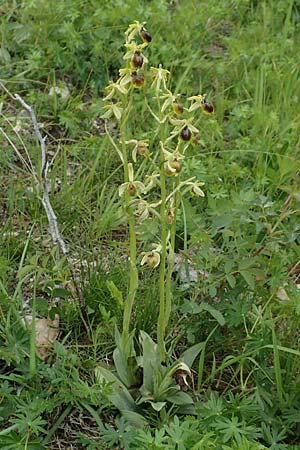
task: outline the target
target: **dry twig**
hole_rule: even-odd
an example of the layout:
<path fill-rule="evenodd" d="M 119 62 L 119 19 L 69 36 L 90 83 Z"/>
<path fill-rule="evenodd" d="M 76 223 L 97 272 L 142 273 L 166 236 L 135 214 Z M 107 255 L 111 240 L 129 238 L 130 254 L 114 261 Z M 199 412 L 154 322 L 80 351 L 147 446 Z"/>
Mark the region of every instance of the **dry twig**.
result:
<path fill-rule="evenodd" d="M 41 156 L 41 164 L 40 175 L 32 167 L 31 171 L 36 181 L 38 182 L 42 195 L 41 201 L 46 213 L 49 225 L 50 232 L 54 245 L 58 244 L 59 248 L 69 264 L 73 281 L 79 300 L 83 319 L 86 326 L 86 318 L 87 318 L 85 301 L 70 258 L 69 255 L 69 250 L 67 245 L 64 240 L 59 228 L 57 217 L 51 205 L 49 194 L 48 171 L 50 166 L 47 160 L 47 156 L 46 137 L 42 136 L 35 112 L 33 107 L 28 104 L 17 94 L 13 95 L 6 87 L 0 79 L 0 87 L 13 101 L 17 101 L 29 113 L 33 126 L 34 132 L 40 144 Z M 1 130 L 4 135 L 8 140 L 15 150 L 15 146 L 3 130 Z M 19 155 L 18 150 L 17 153 Z"/>

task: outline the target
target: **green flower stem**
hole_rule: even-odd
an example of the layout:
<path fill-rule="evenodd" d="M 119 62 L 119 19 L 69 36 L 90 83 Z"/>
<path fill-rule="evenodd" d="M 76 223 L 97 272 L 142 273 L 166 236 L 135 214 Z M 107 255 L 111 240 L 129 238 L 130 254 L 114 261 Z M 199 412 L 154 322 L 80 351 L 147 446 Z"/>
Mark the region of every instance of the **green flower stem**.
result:
<path fill-rule="evenodd" d="M 162 148 L 160 145 L 160 187 L 161 201 L 160 210 L 161 232 L 161 255 L 159 277 L 159 315 L 157 325 L 157 338 L 161 361 L 166 360 L 165 333 L 167 324 L 166 317 L 166 288 L 165 284 L 166 278 L 167 242 L 168 234 L 167 217 L 166 202 L 167 196 L 166 179 L 164 163 L 165 163 L 165 156 Z M 165 126 L 160 119 L 159 131 L 161 142 L 164 142 L 165 134 Z M 158 111 L 161 111 L 160 99 L 158 95 L 157 99 L 158 107 Z"/>
<path fill-rule="evenodd" d="M 129 286 L 128 293 L 124 308 L 123 319 L 123 335 L 126 341 L 129 336 L 130 322 L 133 306 L 138 285 L 138 273 L 136 265 L 136 256 L 137 252 L 136 245 L 136 236 L 134 215 L 130 203 L 130 196 L 125 192 L 125 207 L 128 219 L 129 232 L 130 252 Z M 129 101 L 127 107 L 124 111 L 121 122 L 121 138 L 122 152 L 124 163 L 124 181 L 129 182 L 128 163 L 126 144 L 126 131 L 127 115 L 131 106 L 131 101 Z"/>
<path fill-rule="evenodd" d="M 165 302 L 165 279 L 166 265 L 167 243 L 166 200 L 167 195 L 166 188 L 166 179 L 164 165 L 164 155 L 163 150 L 164 149 L 160 148 L 160 177 L 161 199 L 160 213 L 161 227 L 161 247 L 162 245 L 161 254 L 160 266 L 159 279 L 159 297 L 160 301 L 159 306 L 159 315 L 157 325 L 157 334 L 158 346 L 160 354 L 161 360 L 163 361 L 165 360 L 166 352 L 164 339 L 166 327 L 166 319 L 165 315 L 166 311 Z"/>
<path fill-rule="evenodd" d="M 165 323 L 167 327 L 167 323 L 168 324 L 171 312 L 172 301 L 171 290 L 171 282 L 175 259 L 175 249 L 176 227 L 176 220 L 178 208 L 179 200 L 179 195 L 178 188 L 180 181 L 180 174 L 175 179 L 174 185 L 175 197 L 174 212 L 174 216 L 170 231 L 169 253 L 168 256 L 168 265 L 166 277 L 166 284 L 165 282 L 166 289 L 166 293 L 165 298 L 166 296 L 165 313 Z"/>

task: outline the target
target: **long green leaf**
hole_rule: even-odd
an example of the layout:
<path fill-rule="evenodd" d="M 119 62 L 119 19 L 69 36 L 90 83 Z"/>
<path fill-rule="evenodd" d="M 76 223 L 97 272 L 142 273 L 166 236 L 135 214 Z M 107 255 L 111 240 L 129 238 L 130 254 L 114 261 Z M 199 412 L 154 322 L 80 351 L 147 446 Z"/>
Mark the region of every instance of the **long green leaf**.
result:
<path fill-rule="evenodd" d="M 177 405 L 189 405 L 194 403 L 192 398 L 191 397 L 188 393 L 181 391 L 179 391 L 175 393 L 170 395 L 167 397 L 167 401 L 168 401 Z"/>
<path fill-rule="evenodd" d="M 218 327 L 218 325 L 213 328 L 213 329 L 209 334 L 205 342 L 199 360 L 198 373 L 197 388 L 199 393 L 201 389 L 202 380 L 203 378 L 204 368 L 205 357 L 206 351 L 206 346 L 210 339 L 211 338 Z"/>
<path fill-rule="evenodd" d="M 132 361 L 134 361 L 135 352 L 133 340 L 134 336 L 134 332 L 129 334 L 128 338 L 120 334 L 117 328 L 115 330 L 115 338 L 117 346 L 113 353 L 113 358 L 116 369 L 119 377 L 122 382 L 129 388 L 135 381 L 134 375 L 135 367 L 132 367 Z"/>
<path fill-rule="evenodd" d="M 149 335 L 142 330 L 140 333 L 140 340 L 142 344 L 143 354 L 142 360 L 143 370 L 143 386 L 150 392 L 154 393 L 154 388 L 156 376 L 157 373 L 161 372 L 162 367 L 160 361 L 160 356 L 157 344 L 153 341 Z"/>
<path fill-rule="evenodd" d="M 205 342 L 201 342 L 199 343 L 194 345 L 183 352 L 180 359 L 190 368 L 191 368 L 193 364 L 199 353 L 203 350 L 205 346 Z"/>
<path fill-rule="evenodd" d="M 125 420 L 135 427 L 140 428 L 145 428 L 148 424 L 148 423 L 142 415 L 132 411 L 127 410 L 123 410 L 121 411 L 123 418 L 124 416 Z"/>
<path fill-rule="evenodd" d="M 137 407 L 135 402 L 133 398 L 123 383 L 109 370 L 101 366 L 97 366 L 95 370 L 95 376 L 98 382 L 101 384 L 104 382 L 111 385 L 111 392 L 107 393 L 107 397 L 113 405 L 117 407 L 120 411 L 125 410 L 133 411 L 137 412 Z"/>

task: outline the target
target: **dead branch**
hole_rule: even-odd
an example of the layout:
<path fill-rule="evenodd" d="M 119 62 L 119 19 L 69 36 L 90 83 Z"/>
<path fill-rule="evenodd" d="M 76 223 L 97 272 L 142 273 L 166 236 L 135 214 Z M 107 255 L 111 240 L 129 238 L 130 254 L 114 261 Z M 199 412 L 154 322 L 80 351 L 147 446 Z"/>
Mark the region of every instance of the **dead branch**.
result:
<path fill-rule="evenodd" d="M 41 165 L 40 174 L 34 173 L 34 177 L 38 182 L 42 195 L 41 201 L 47 216 L 49 228 L 53 243 L 58 245 L 62 253 L 65 257 L 70 267 L 73 282 L 79 299 L 83 319 L 85 323 L 87 317 L 85 301 L 78 281 L 76 275 L 73 265 L 69 256 L 69 249 L 59 229 L 57 217 L 53 209 L 50 201 L 48 177 L 49 164 L 47 160 L 47 156 L 46 137 L 43 137 L 40 131 L 40 127 L 37 121 L 36 115 L 33 107 L 26 103 L 23 98 L 16 94 L 12 94 L 3 83 L 0 79 L 0 87 L 12 100 L 16 101 L 29 113 L 35 134 L 40 145 L 41 155 Z M 5 132 L 4 134 L 8 139 L 8 141 L 12 144 Z M 13 146 L 15 148 L 14 143 Z"/>

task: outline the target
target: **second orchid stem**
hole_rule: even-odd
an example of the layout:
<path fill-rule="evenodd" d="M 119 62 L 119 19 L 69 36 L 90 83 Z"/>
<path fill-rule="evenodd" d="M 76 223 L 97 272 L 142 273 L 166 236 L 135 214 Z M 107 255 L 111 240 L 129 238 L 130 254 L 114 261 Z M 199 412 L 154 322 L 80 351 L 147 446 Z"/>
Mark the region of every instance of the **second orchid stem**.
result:
<path fill-rule="evenodd" d="M 130 205 L 130 197 L 126 192 L 125 197 L 125 208 L 128 220 L 129 231 L 130 253 L 129 260 L 130 264 L 129 271 L 129 287 L 127 296 L 124 307 L 123 322 L 123 334 L 125 341 L 128 340 L 130 328 L 130 321 L 138 284 L 138 271 L 136 265 L 136 256 L 137 252 L 136 245 L 136 236 L 135 221 L 133 211 Z M 129 179 L 128 162 L 126 144 L 126 129 L 127 117 L 129 113 L 131 105 L 129 101 L 127 108 L 123 110 L 123 115 L 121 123 L 121 138 L 122 152 L 124 163 L 124 181 L 128 183 Z"/>

